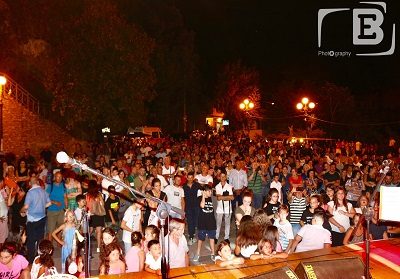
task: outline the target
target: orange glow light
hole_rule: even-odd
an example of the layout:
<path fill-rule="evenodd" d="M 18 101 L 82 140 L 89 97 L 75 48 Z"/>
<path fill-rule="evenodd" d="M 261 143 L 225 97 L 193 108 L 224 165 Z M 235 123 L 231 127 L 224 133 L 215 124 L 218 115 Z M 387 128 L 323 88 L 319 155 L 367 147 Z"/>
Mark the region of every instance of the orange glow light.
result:
<path fill-rule="evenodd" d="M 307 105 L 309 103 L 309 99 L 306 97 L 304 97 L 304 99 L 303 97 L 301 101 L 303 105 Z"/>
<path fill-rule="evenodd" d="M 6 84 L 7 80 L 4 76 L 0 76 L 0 85 L 5 85 Z"/>

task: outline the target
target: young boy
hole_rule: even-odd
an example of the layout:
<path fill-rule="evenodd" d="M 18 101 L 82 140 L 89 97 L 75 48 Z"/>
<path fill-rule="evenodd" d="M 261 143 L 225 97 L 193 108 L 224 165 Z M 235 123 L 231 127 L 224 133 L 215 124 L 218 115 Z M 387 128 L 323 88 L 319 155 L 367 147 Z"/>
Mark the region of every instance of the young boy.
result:
<path fill-rule="evenodd" d="M 292 244 L 294 238 L 292 229 L 292 225 L 290 223 L 287 219 L 289 212 L 287 205 L 281 205 L 278 211 L 278 219 L 275 220 L 274 225 L 274 226 L 278 228 L 279 234 L 279 240 L 283 250 L 286 252 L 290 251 L 290 248 Z"/>
<path fill-rule="evenodd" d="M 79 223 L 82 221 L 83 211 L 86 211 L 86 196 L 82 194 L 78 195 L 77 194 L 76 198 L 75 198 L 78 205 L 79 206 L 75 209 L 74 213 L 76 217 L 77 222 Z"/>
<path fill-rule="evenodd" d="M 107 227 L 111 227 L 115 232 L 118 232 L 120 224 L 119 223 L 119 219 L 118 214 L 120 206 L 120 199 L 115 194 L 115 186 L 109 186 L 108 189 L 109 196 L 105 202 L 105 206 L 106 214 L 105 219 L 106 225 Z"/>
<path fill-rule="evenodd" d="M 149 252 L 146 254 L 145 261 L 145 271 L 153 273 L 156 273 L 157 275 L 161 275 L 161 249 L 160 244 L 158 240 L 150 240 L 148 243 L 148 248 Z"/>
<path fill-rule="evenodd" d="M 211 196 L 212 196 L 212 187 L 208 185 L 205 185 L 200 198 L 200 210 L 198 220 L 198 238 L 197 253 L 192 260 L 196 262 L 199 261 L 201 247 L 203 242 L 206 238 L 208 236 L 210 242 L 211 254 L 211 260 L 215 262 L 215 249 L 214 251 L 215 242 L 214 240 L 216 236 L 216 222 L 214 212 L 213 204 Z"/>

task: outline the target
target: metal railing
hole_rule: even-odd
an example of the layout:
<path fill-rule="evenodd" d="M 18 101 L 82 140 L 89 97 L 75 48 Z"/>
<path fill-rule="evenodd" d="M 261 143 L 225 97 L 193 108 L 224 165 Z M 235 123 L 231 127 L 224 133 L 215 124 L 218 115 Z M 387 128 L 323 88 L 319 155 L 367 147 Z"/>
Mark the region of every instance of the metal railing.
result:
<path fill-rule="evenodd" d="M 3 73 L 0 75 L 4 76 L 7 80 L 7 82 L 4 86 L 3 96 L 1 97 L 9 96 L 16 100 L 19 103 L 30 111 L 34 113 L 39 115 L 43 115 L 45 112 L 41 109 L 39 101 L 34 97 L 25 89 L 15 81 L 9 76 Z"/>

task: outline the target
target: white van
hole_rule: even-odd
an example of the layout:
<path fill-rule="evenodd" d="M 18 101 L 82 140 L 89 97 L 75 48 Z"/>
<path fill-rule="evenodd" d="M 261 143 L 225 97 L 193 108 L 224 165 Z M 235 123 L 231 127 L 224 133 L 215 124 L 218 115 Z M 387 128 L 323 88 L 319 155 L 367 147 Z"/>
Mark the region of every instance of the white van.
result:
<path fill-rule="evenodd" d="M 161 128 L 157 127 L 140 126 L 135 128 L 134 129 L 130 127 L 128 130 L 128 135 L 133 136 L 138 135 L 138 136 L 142 135 L 146 137 L 157 138 L 162 138 L 162 135 Z"/>

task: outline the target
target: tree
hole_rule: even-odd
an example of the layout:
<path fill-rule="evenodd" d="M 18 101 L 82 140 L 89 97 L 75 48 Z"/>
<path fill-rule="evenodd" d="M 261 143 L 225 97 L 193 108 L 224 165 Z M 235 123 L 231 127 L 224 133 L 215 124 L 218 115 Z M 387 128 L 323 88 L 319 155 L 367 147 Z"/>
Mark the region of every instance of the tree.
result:
<path fill-rule="evenodd" d="M 155 98 L 155 74 L 150 62 L 150 57 L 154 48 L 154 41 L 136 25 L 128 23 L 122 18 L 116 6 L 109 1 L 103 0 L 91 1 L 87 0 L 57 1 L 45 1 L 52 9 L 45 9 L 47 18 L 53 25 L 40 28 L 41 32 L 23 34 L 25 44 L 21 48 L 21 53 L 33 71 L 37 72 L 46 89 L 54 95 L 52 106 L 53 113 L 63 119 L 65 126 L 69 129 L 88 130 L 97 130 L 106 126 L 110 127 L 112 131 L 119 132 L 125 131 L 127 126 L 141 124 L 145 121 L 146 115 L 145 103 Z M 33 26 L 39 22 L 32 22 Z"/>
<path fill-rule="evenodd" d="M 237 62 L 226 64 L 224 67 L 218 78 L 216 89 L 216 105 L 219 111 L 224 112 L 225 116 L 224 117 L 229 119 L 234 127 L 239 127 L 239 125 L 244 120 L 243 115 L 243 111 L 239 110 L 239 105 L 246 97 L 254 103 L 254 108 L 248 111 L 248 118 L 260 118 L 261 98 L 259 79 L 259 73 L 254 68 L 250 68 L 242 65 L 241 61 L 235 61 Z"/>
<path fill-rule="evenodd" d="M 151 65 L 155 69 L 157 80 L 155 88 L 158 94 L 157 97 L 147 103 L 149 111 L 148 122 L 155 125 L 160 126 L 164 129 L 172 132 L 183 131 L 184 124 L 183 121 L 185 107 L 188 118 L 188 130 L 191 125 L 190 124 L 197 120 L 204 111 L 205 100 L 201 94 L 200 80 L 198 67 L 199 59 L 195 46 L 195 34 L 185 26 L 184 19 L 180 11 L 175 7 L 175 1 L 157 0 L 159 1 L 135 0 L 120 0 L 120 6 L 128 21 L 141 26 L 155 41 L 155 46 L 151 61 Z"/>

